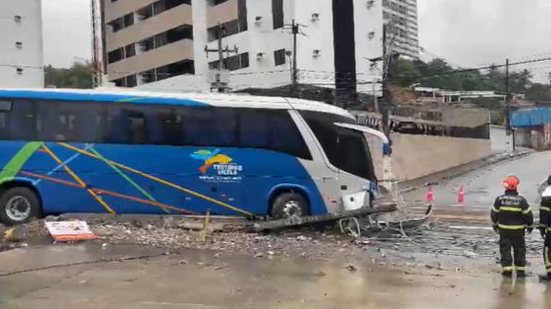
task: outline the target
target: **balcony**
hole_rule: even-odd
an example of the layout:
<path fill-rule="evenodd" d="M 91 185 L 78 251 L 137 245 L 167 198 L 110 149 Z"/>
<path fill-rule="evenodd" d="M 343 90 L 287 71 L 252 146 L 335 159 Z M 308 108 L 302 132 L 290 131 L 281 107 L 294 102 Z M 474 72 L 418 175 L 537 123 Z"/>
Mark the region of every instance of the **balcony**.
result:
<path fill-rule="evenodd" d="M 193 46 L 193 41 L 186 39 L 154 49 L 127 59 L 111 64 L 107 66 L 107 72 L 110 80 L 115 80 L 125 76 L 151 70 L 172 63 L 187 59 L 191 60 L 194 59 Z"/>
<path fill-rule="evenodd" d="M 135 24 L 129 27 L 115 33 L 108 28 L 106 35 L 106 45 L 109 50 L 110 51 L 138 42 L 144 39 L 184 24 L 193 25 L 192 13 L 192 9 L 190 5 L 181 5 L 172 9 L 142 21 L 137 19 Z"/>
<path fill-rule="evenodd" d="M 222 24 L 239 18 L 238 0 L 229 0 L 215 6 L 207 7 L 207 29 L 215 26 L 220 22 Z"/>

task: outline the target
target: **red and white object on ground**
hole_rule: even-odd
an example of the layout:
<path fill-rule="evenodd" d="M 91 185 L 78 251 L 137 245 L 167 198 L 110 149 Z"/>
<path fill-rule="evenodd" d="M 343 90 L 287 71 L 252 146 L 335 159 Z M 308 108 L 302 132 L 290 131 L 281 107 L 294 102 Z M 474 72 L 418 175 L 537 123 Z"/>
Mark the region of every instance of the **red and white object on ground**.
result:
<path fill-rule="evenodd" d="M 46 227 L 51 235 L 55 241 L 63 242 L 72 241 L 77 241 L 90 240 L 98 238 L 90 229 L 86 222 L 76 220 L 78 221 L 63 221 L 45 222 Z"/>
<path fill-rule="evenodd" d="M 464 187 L 465 186 L 461 185 L 458 194 L 458 199 L 457 197 L 458 206 L 463 206 L 465 201 L 465 194 Z"/>
<path fill-rule="evenodd" d="M 428 191 L 425 197 L 427 203 L 431 203 L 434 202 L 435 198 L 435 197 L 432 186 L 430 186 Z"/>

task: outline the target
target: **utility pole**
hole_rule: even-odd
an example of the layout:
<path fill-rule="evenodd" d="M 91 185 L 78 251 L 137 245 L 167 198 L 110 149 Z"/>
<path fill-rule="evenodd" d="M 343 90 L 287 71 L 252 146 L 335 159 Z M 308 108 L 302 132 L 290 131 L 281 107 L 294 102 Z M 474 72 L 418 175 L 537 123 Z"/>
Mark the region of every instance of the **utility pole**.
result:
<path fill-rule="evenodd" d="M 298 34 L 305 35 L 304 33 L 300 31 L 301 24 L 297 23 L 294 18 L 291 24 L 284 25 L 284 29 L 289 30 L 290 28 L 293 39 L 292 63 L 291 68 L 291 96 L 296 96 L 298 87 L 298 77 L 297 58 L 298 50 L 297 46 Z"/>
<path fill-rule="evenodd" d="M 293 96 L 296 96 L 296 93 L 298 81 L 297 58 L 297 37 L 299 33 L 299 25 L 295 22 L 294 18 L 292 21 L 292 25 L 293 45 L 293 52 L 292 73 L 292 92 Z"/>
<path fill-rule="evenodd" d="M 91 0 L 91 11 L 92 43 L 92 65 L 94 71 L 92 75 L 92 88 L 95 88 L 103 86 L 103 56 L 103 44 L 102 40 L 103 36 L 103 30 L 102 30 L 104 26 L 102 21 L 103 7 L 102 2 L 95 0 Z"/>
<path fill-rule="evenodd" d="M 215 73 L 216 75 L 214 80 L 211 84 L 211 89 L 218 89 L 219 92 L 225 92 L 228 88 L 227 82 L 222 81 L 222 75 L 225 70 L 224 61 L 224 54 L 225 52 L 228 56 L 232 53 L 238 54 L 238 49 L 236 45 L 232 50 L 227 45 L 224 49 L 222 39 L 225 32 L 225 28 L 221 26 L 220 21 L 217 26 L 217 35 L 218 49 L 210 49 L 206 45 L 204 50 L 205 50 L 208 59 L 209 53 L 218 53 L 218 72 Z"/>
<path fill-rule="evenodd" d="M 382 88 L 382 97 L 380 106 L 382 126 L 382 131 L 389 139 L 390 135 L 390 93 L 388 87 L 388 83 L 389 73 L 392 65 L 393 55 L 393 50 L 390 44 L 388 33 L 389 29 L 389 25 L 385 24 L 383 27 L 383 65 Z"/>
<path fill-rule="evenodd" d="M 506 63 L 505 68 L 506 68 L 505 79 L 505 88 L 506 92 L 505 105 L 505 116 L 506 138 L 506 148 L 509 155 L 513 154 L 515 148 L 514 141 L 514 137 L 511 126 L 510 121 L 511 99 L 510 79 L 509 68 L 510 64 L 509 63 L 509 59 L 506 59 Z"/>

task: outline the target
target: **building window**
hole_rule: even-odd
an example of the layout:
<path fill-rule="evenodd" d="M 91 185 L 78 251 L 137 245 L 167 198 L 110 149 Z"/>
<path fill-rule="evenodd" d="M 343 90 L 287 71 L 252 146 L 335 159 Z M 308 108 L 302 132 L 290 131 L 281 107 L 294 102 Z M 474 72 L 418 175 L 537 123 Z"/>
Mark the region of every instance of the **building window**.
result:
<path fill-rule="evenodd" d="M 247 7 L 246 0 L 238 0 L 238 14 L 239 28 L 239 32 L 245 31 L 248 29 L 247 14 Z"/>
<path fill-rule="evenodd" d="M 108 23 L 112 28 L 113 33 L 114 32 L 117 32 L 123 29 L 123 22 L 122 18 L 118 18 Z"/>
<path fill-rule="evenodd" d="M 274 55 L 275 65 L 277 66 L 284 65 L 286 62 L 286 58 L 285 49 L 282 49 L 274 51 Z"/>
<path fill-rule="evenodd" d="M 117 62 L 122 60 L 123 58 L 124 60 L 124 48 L 119 48 L 108 53 L 108 62 L 109 64 Z"/>
<path fill-rule="evenodd" d="M 223 3 L 227 2 L 229 0 L 210 0 L 209 2 L 210 6 L 216 6 Z"/>
<path fill-rule="evenodd" d="M 273 25 L 273 29 L 283 28 L 284 24 L 284 17 L 283 4 L 283 0 L 272 0 L 272 5 Z"/>
<path fill-rule="evenodd" d="M 135 75 L 131 75 L 126 77 L 126 87 L 136 87 L 137 85 L 137 76 Z"/>
<path fill-rule="evenodd" d="M 125 58 L 127 58 L 135 56 L 136 54 L 135 44 L 130 44 L 125 47 Z"/>
<path fill-rule="evenodd" d="M 243 54 L 232 56 L 224 59 L 223 62 L 224 68 L 222 69 L 226 69 L 232 71 L 249 67 L 249 53 L 243 53 Z M 209 67 L 211 70 L 215 70 L 219 69 L 219 61 L 214 61 L 209 63 Z"/>
<path fill-rule="evenodd" d="M 123 27 L 126 28 L 132 26 L 134 23 L 134 13 L 129 13 L 123 17 Z"/>

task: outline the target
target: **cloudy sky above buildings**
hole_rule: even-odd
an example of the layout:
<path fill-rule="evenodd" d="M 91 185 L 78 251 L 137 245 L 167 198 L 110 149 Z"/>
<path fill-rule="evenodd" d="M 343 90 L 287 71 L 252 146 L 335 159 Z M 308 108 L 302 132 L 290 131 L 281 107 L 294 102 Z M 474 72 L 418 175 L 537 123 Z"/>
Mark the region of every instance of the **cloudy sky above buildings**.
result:
<path fill-rule="evenodd" d="M 419 32 L 420 45 L 426 52 L 425 57 L 443 57 L 455 66 L 472 67 L 504 62 L 507 57 L 516 60 L 541 56 L 551 56 L 551 0 L 418 0 Z M 43 0 L 43 7 L 45 63 L 57 66 L 69 66 L 72 62 L 91 58 L 90 0 Z M 530 68 L 534 74 L 540 77 L 551 71 L 551 61 L 522 67 Z M 314 0 L 298 0 L 302 1 L 316 1 Z"/>

